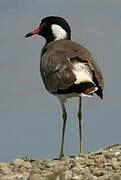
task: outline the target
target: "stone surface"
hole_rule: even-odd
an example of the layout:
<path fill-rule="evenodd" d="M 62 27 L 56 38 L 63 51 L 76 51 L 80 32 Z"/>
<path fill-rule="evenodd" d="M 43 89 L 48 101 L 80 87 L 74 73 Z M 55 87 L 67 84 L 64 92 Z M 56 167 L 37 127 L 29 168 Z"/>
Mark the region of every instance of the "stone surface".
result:
<path fill-rule="evenodd" d="M 22 165 L 24 161 L 23 159 L 15 159 L 13 162 L 14 165 L 18 167 Z"/>
<path fill-rule="evenodd" d="M 117 145 L 110 146 L 95 152 L 92 152 L 82 156 L 72 156 L 74 157 L 66 156 L 64 157 L 60 160 L 56 159 L 36 160 L 21 159 L 17 159 L 12 162 L 0 162 L 0 180 L 121 180 L 121 145 L 119 144 L 115 144 Z"/>

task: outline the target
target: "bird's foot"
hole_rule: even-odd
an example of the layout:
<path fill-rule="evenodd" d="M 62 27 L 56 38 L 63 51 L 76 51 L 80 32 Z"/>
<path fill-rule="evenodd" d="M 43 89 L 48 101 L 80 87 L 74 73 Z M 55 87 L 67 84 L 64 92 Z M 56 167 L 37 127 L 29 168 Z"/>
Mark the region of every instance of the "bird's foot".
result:
<path fill-rule="evenodd" d="M 80 152 L 79 156 L 83 156 L 84 155 L 83 146 L 81 142 L 80 147 Z"/>
<path fill-rule="evenodd" d="M 59 156 L 60 161 L 64 156 L 64 153 L 62 151 Z"/>

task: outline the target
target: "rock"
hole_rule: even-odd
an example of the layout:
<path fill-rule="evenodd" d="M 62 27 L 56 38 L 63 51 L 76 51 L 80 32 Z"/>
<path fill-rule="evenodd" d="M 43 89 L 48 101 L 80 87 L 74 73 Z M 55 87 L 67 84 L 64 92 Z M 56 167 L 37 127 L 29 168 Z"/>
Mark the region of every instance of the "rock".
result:
<path fill-rule="evenodd" d="M 101 168 L 105 167 L 104 166 L 104 161 L 102 159 L 98 158 L 97 158 L 93 161 L 95 161 L 95 166 Z"/>
<path fill-rule="evenodd" d="M 107 175 L 102 176 L 98 177 L 98 180 L 111 180 L 111 176 Z"/>
<path fill-rule="evenodd" d="M 28 161 L 24 161 L 22 164 L 22 166 L 28 169 L 32 169 L 32 164 Z"/>
<path fill-rule="evenodd" d="M 113 155 L 113 153 L 106 151 L 104 151 L 104 155 L 106 159 L 112 159 Z"/>
<path fill-rule="evenodd" d="M 72 172 L 68 170 L 67 171 L 63 171 L 60 176 L 60 179 L 65 180 L 71 180 L 72 176 Z"/>
<path fill-rule="evenodd" d="M 67 156 L 63 157 L 61 160 L 57 159 L 41 160 L 29 160 L 17 159 L 12 163 L 7 163 L 1 162 L 0 165 L 0 180 L 121 180 L 121 145 L 114 145 L 98 151 L 90 153 L 84 156 L 75 156 L 71 157 Z"/>
<path fill-rule="evenodd" d="M 46 167 L 48 167 L 48 168 L 56 166 L 57 163 L 54 161 L 49 161 L 48 163 L 47 161 Z"/>
<path fill-rule="evenodd" d="M 100 169 L 96 168 L 93 170 L 93 175 L 99 177 L 99 176 L 103 176 L 105 173 L 106 175 L 106 173 L 104 169 Z"/>
<path fill-rule="evenodd" d="M 112 164 L 112 168 L 115 170 L 119 169 L 120 168 L 119 163 L 117 159 L 118 158 L 113 158 L 111 164 Z"/>
<path fill-rule="evenodd" d="M 83 180 L 84 179 L 82 175 L 76 175 L 72 177 L 71 180 Z"/>
<path fill-rule="evenodd" d="M 89 166 L 94 166 L 95 164 L 94 159 L 87 159 L 86 161 L 86 165 Z"/>
<path fill-rule="evenodd" d="M 79 175 L 80 173 L 80 168 L 78 167 L 74 167 L 70 170 L 72 170 L 73 175 Z"/>
<path fill-rule="evenodd" d="M 3 174 L 8 174 L 12 172 L 12 168 L 13 168 L 11 164 L 12 163 L 7 163 L 1 162 L 0 165 L 0 172 Z"/>
<path fill-rule="evenodd" d="M 47 180 L 44 176 L 43 178 L 40 174 L 34 174 L 30 176 L 27 180 Z"/>
<path fill-rule="evenodd" d="M 31 170 L 29 170 L 26 168 L 22 166 L 17 170 L 22 173 L 29 172 L 31 172 Z"/>
<path fill-rule="evenodd" d="M 8 174 L 12 172 L 12 168 L 8 167 L 10 166 L 6 167 L 8 166 L 4 166 L 0 168 L 2 173 L 4 174 Z"/>
<path fill-rule="evenodd" d="M 111 177 L 111 180 L 121 180 L 121 175 L 113 175 L 115 176 Z"/>
<path fill-rule="evenodd" d="M 41 174 L 41 170 L 42 171 L 39 167 L 35 167 L 31 169 L 33 170 L 31 172 L 35 174 Z"/>
<path fill-rule="evenodd" d="M 3 176 L 4 177 L 0 177 L 0 180 L 27 180 L 28 176 L 29 175 L 25 175 L 18 173 L 17 174 L 11 173 L 11 174 Z"/>
<path fill-rule="evenodd" d="M 53 172 L 56 173 L 60 174 L 62 172 L 68 170 L 68 167 L 61 165 L 57 165 L 57 166 L 53 168 Z"/>
<path fill-rule="evenodd" d="M 113 154 L 117 157 L 121 155 L 121 152 L 119 151 L 117 151 Z"/>
<path fill-rule="evenodd" d="M 24 162 L 24 160 L 22 159 L 15 159 L 13 163 L 14 165 L 18 167 L 22 165 Z"/>
<path fill-rule="evenodd" d="M 121 156 L 118 156 L 118 160 L 121 161 Z"/>
<path fill-rule="evenodd" d="M 82 169 L 81 174 L 82 175 L 84 175 L 88 177 L 88 176 L 90 173 L 90 169 L 87 167 L 86 167 Z"/>
<path fill-rule="evenodd" d="M 0 170 L 2 166 L 3 167 L 7 167 L 11 165 L 11 163 L 4 162 L 0 162 Z"/>

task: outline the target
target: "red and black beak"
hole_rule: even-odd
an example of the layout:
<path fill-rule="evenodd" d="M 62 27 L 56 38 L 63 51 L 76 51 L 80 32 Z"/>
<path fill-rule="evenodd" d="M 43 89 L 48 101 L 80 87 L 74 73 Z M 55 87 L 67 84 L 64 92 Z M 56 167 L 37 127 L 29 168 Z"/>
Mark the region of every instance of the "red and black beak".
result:
<path fill-rule="evenodd" d="M 29 38 L 28 37 L 38 34 L 36 35 L 40 35 L 41 31 L 41 29 L 39 28 L 37 28 L 31 31 L 31 32 L 26 34 L 25 37 L 25 38 Z"/>

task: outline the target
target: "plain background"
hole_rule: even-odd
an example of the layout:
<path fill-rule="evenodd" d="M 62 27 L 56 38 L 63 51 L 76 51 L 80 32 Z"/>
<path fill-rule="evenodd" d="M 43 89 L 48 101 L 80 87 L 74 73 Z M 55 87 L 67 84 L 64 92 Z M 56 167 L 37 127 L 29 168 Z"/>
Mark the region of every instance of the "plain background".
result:
<path fill-rule="evenodd" d="M 7 161 L 22 157 L 26 155 L 35 158 L 51 158 L 58 157 L 60 144 L 60 138 L 62 127 L 61 108 L 57 99 L 46 91 L 39 73 L 40 52 L 45 42 L 43 38 L 37 36 L 32 38 L 26 39 L 24 37 L 26 33 L 30 32 L 33 28 L 38 27 L 41 19 L 49 15 L 55 15 L 64 17 L 69 23 L 72 29 L 72 39 L 78 42 L 89 49 L 97 60 L 103 72 L 105 81 L 104 99 L 102 102 L 96 95 L 92 98 L 83 98 L 83 123 L 84 145 L 85 152 L 94 151 L 102 147 L 121 142 L 121 74 L 120 70 L 121 66 L 121 0 L 103 0 L 99 1 L 95 0 L 43 0 L 0 0 L 0 161 Z M 77 117 L 78 105 L 78 98 L 72 98 L 67 102 L 68 118 L 65 142 L 65 150 L 66 154 L 74 155 L 78 155 L 79 151 L 78 121 Z"/>

